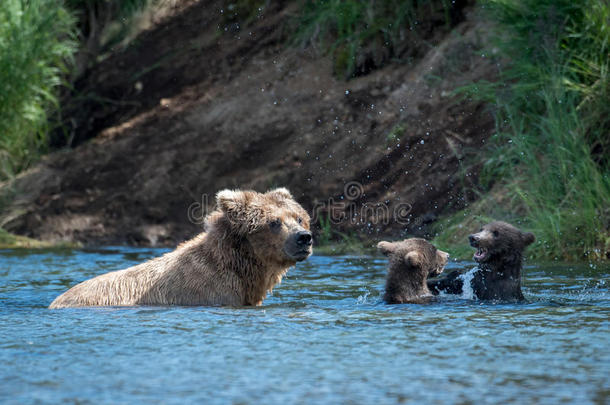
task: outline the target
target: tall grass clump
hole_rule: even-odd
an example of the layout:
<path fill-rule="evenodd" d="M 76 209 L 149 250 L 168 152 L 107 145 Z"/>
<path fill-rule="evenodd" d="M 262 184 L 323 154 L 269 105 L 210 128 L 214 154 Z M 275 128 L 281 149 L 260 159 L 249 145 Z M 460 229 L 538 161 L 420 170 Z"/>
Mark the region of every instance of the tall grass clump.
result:
<path fill-rule="evenodd" d="M 461 0 L 456 1 L 444 0 L 390 0 L 386 1 L 364 0 L 308 0 L 303 2 L 296 22 L 298 27 L 295 32 L 295 41 L 303 45 L 312 45 L 333 56 L 335 74 L 346 78 L 366 74 L 392 60 L 406 60 L 418 56 L 432 46 L 456 23 L 462 19 L 461 11 L 466 2 Z"/>
<path fill-rule="evenodd" d="M 497 83 L 478 83 L 461 90 L 472 97 L 489 101 L 496 106 L 497 132 L 492 138 L 490 148 L 480 155 L 485 159 L 481 180 L 484 187 L 492 190 L 466 211 L 455 215 L 444 223 L 444 235 L 438 240 L 450 245 L 455 235 L 464 232 L 463 221 L 467 218 L 484 217 L 490 208 L 498 217 L 519 222 L 537 235 L 538 242 L 530 251 L 537 258 L 567 260 L 601 260 L 610 258 L 610 183 L 608 154 L 610 146 L 610 81 L 608 76 L 610 64 L 610 4 L 605 0 L 585 0 L 578 2 L 566 0 L 489 0 L 484 2 L 484 8 L 495 22 L 498 36 L 494 44 L 508 61 Z"/>
<path fill-rule="evenodd" d="M 155 8 L 160 9 L 164 4 L 168 5 L 169 0 L 64 0 L 64 4 L 72 13 L 76 19 L 76 26 L 80 44 L 71 73 L 72 79 L 77 79 L 89 68 L 111 52 L 123 47 L 141 31 L 146 25 L 146 9 L 152 13 L 148 15 L 150 19 Z"/>
<path fill-rule="evenodd" d="M 71 58 L 76 49 L 74 26 L 74 20 L 61 1 L 51 0 L 3 0 L 0 10 L 0 180 L 9 178 L 32 163 L 47 146 L 46 138 L 50 114 L 58 108 L 58 91 Z"/>

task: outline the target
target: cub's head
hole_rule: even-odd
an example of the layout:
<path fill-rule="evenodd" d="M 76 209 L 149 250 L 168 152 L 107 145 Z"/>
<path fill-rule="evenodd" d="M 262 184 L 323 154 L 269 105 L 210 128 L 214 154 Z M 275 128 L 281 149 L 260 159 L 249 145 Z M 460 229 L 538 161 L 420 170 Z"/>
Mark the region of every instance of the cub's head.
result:
<path fill-rule="evenodd" d="M 383 241 L 378 243 L 377 247 L 382 253 L 390 258 L 390 272 L 400 272 L 406 275 L 412 274 L 427 277 L 433 277 L 442 273 L 450 255 L 438 249 L 428 241 L 420 238 L 411 238 L 397 242 L 389 242 Z"/>
<path fill-rule="evenodd" d="M 474 260 L 480 263 L 484 263 L 503 259 L 505 257 L 520 257 L 524 249 L 529 245 L 535 241 L 535 236 L 529 232 L 523 232 L 510 224 L 500 221 L 494 221 L 482 227 L 479 232 L 469 235 L 469 241 L 471 246 L 477 249 L 474 255 Z"/>
<path fill-rule="evenodd" d="M 290 265 L 304 260 L 311 255 L 313 242 L 310 230 L 310 218 L 306 211 L 295 201 L 287 189 L 283 188 L 278 188 L 263 194 L 252 191 L 226 190 L 218 192 L 216 198 L 219 209 L 228 222 L 231 233 L 247 239 L 259 260 L 269 264 Z"/>

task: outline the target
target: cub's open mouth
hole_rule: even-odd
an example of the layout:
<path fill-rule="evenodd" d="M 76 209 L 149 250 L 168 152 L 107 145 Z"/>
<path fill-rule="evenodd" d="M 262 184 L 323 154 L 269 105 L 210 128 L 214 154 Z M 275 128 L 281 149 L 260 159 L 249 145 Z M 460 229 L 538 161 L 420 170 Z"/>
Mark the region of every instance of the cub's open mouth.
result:
<path fill-rule="evenodd" d="M 488 254 L 488 250 L 484 248 L 480 247 L 478 247 L 473 257 L 475 261 L 479 262 L 484 260 L 487 258 Z"/>

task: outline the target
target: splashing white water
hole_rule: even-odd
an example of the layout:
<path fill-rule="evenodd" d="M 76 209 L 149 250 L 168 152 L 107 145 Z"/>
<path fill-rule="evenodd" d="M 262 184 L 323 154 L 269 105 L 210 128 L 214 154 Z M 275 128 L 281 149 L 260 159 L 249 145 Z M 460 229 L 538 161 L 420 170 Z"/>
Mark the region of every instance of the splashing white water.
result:
<path fill-rule="evenodd" d="M 462 292 L 460 298 L 472 300 L 477 298 L 473 290 L 472 284 L 472 280 L 475 274 L 479 268 L 474 266 L 472 269 L 458 277 L 463 281 Z"/>
<path fill-rule="evenodd" d="M 368 303 L 367 301 L 370 294 L 370 291 L 366 291 L 363 295 L 358 296 L 357 301 L 357 305 L 360 305 Z"/>

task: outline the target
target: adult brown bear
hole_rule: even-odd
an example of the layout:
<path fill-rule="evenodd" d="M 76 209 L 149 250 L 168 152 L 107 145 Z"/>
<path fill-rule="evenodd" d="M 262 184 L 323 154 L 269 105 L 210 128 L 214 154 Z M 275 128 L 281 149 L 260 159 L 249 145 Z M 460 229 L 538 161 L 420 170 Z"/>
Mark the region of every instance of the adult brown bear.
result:
<path fill-rule="evenodd" d="M 470 245 L 477 249 L 473 259 L 478 263 L 478 268 L 475 272 L 470 282 L 474 295 L 480 300 L 515 301 L 520 301 L 524 299 L 521 289 L 521 277 L 523 250 L 535 240 L 534 234 L 527 232 L 523 232 L 508 223 L 500 221 L 496 221 L 483 226 L 479 232 L 469 236 Z M 453 294 L 462 294 L 465 279 L 463 272 L 455 271 L 443 278 L 435 280 L 428 280 L 428 288 L 435 294 L 442 292 Z"/>
<path fill-rule="evenodd" d="M 233 306 L 260 305 L 265 297 L 295 263 L 306 259 L 312 252 L 312 235 L 309 229 L 309 216 L 285 188 L 279 188 L 263 194 L 251 191 L 223 190 L 216 195 L 218 209 L 206 217 L 205 232 L 178 246 L 173 252 L 127 269 L 108 273 L 80 283 L 58 297 L 51 303 L 50 308 L 93 306 L 173 305 L 229 305 Z"/>

